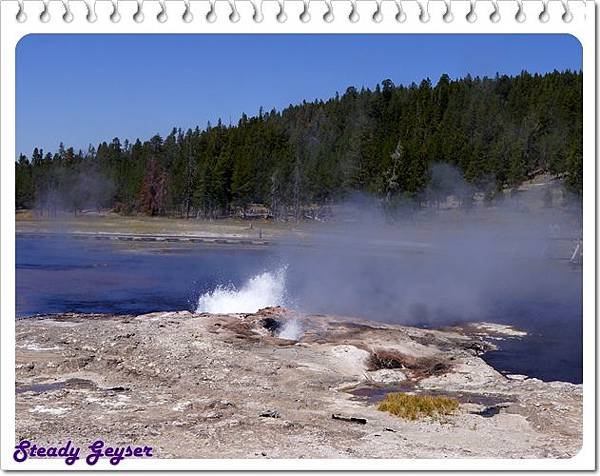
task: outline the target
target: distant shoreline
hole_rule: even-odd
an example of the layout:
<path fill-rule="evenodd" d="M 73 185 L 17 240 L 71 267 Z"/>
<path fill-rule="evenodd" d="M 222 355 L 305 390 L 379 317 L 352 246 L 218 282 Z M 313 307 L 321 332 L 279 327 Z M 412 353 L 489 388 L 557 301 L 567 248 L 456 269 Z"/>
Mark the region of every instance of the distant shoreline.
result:
<path fill-rule="evenodd" d="M 42 239 L 56 237 L 65 237 L 81 240 L 104 240 L 114 242 L 192 243 L 226 245 L 264 246 L 270 243 L 273 238 L 286 234 L 292 229 L 288 224 L 263 222 L 252 222 L 236 219 L 210 220 L 184 219 L 167 217 L 123 216 L 113 213 L 74 215 L 62 214 L 54 218 L 40 217 L 28 212 L 18 212 L 16 216 L 16 235 L 20 238 L 33 238 Z"/>
<path fill-rule="evenodd" d="M 142 245 L 146 244 L 167 245 L 172 244 L 214 246 L 266 247 L 276 243 L 301 246 L 336 244 L 342 239 L 346 246 L 356 246 L 405 252 L 418 253 L 436 251 L 436 247 L 431 245 L 431 241 L 436 235 L 437 229 L 429 225 L 430 220 L 391 224 L 382 224 L 381 230 L 392 234 L 379 236 L 374 240 L 360 225 L 360 221 L 343 220 L 326 224 L 319 222 L 280 222 L 226 218 L 210 220 L 139 216 L 124 216 L 113 213 L 77 215 L 62 214 L 53 219 L 39 217 L 29 212 L 19 212 L 16 216 L 16 238 L 37 239 L 65 238 L 82 241 L 103 241 L 114 243 Z M 567 262 L 572 257 L 575 245 L 581 242 L 580 236 L 571 227 L 557 236 L 547 235 L 552 242 L 552 256 L 544 258 Z M 436 220 L 442 224 L 449 235 L 459 236 L 463 231 L 463 222 L 459 210 L 448 210 L 442 215 L 436 215 Z M 500 226 L 504 225 L 490 212 L 474 214 L 472 218 L 483 225 Z M 509 234 L 510 240 L 516 238 Z"/>
<path fill-rule="evenodd" d="M 37 232 L 29 232 L 17 231 L 16 236 L 20 238 L 45 239 L 50 239 L 59 237 L 63 238 L 66 237 L 76 240 L 93 240 L 131 242 L 181 243 L 196 243 L 226 245 L 250 245 L 265 246 L 271 243 L 267 240 L 242 238 L 225 236 L 221 237 L 192 236 L 174 235 L 128 234 L 119 233 L 65 232 L 51 232 L 47 231 Z"/>

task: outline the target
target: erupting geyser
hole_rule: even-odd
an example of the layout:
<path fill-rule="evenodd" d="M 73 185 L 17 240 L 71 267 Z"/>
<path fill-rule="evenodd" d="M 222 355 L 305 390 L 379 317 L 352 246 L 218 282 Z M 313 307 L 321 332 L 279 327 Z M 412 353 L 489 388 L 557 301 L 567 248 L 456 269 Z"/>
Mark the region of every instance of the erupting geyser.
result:
<path fill-rule="evenodd" d="M 223 314 L 232 313 L 254 313 L 264 308 L 274 306 L 286 306 L 285 274 L 287 269 L 282 268 L 274 272 L 263 272 L 252 277 L 238 289 L 234 285 L 218 286 L 213 290 L 202 294 L 198 301 L 196 312 L 201 313 Z"/>

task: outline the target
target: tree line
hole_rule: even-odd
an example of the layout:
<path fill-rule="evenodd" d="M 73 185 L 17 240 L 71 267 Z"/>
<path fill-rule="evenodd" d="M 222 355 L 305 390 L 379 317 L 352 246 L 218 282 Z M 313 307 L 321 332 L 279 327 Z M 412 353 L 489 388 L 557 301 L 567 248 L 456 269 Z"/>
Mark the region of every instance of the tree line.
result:
<path fill-rule="evenodd" d="M 565 178 L 566 186 L 580 195 L 582 191 L 582 72 L 557 71 L 541 75 L 524 72 L 516 76 L 470 77 L 452 80 L 444 73 L 435 85 L 428 79 L 404 87 L 386 79 L 372 89 L 351 87 L 327 100 L 304 101 L 279 111 L 260 111 L 252 118 L 243 113 L 236 125 L 209 124 L 203 129 L 174 129 L 164 138 L 158 135 L 131 143 L 115 138 L 83 151 L 62 145 L 53 154 L 36 147 L 30 156 L 21 155 L 16 162 L 16 208 L 78 211 L 90 208 L 111 209 L 124 214 L 172 215 L 213 218 L 247 213 L 256 204 L 261 204 L 272 218 L 298 218 L 306 207 L 334 203 L 357 191 L 372 194 L 388 205 L 407 199 L 419 205 L 445 192 L 431 172 L 432 164 L 447 164 L 458 169 L 470 187 L 491 197 L 509 187 L 513 187 L 543 171 Z"/>

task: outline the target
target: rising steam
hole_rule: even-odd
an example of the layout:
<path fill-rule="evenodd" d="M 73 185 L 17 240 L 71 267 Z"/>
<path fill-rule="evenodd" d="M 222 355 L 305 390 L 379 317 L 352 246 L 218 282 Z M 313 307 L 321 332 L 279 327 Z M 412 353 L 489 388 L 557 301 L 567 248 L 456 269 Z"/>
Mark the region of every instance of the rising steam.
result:
<path fill-rule="evenodd" d="M 567 307 L 571 320 L 580 319 L 582 275 L 581 268 L 570 262 L 574 246 L 582 236 L 582 216 L 580 202 L 565 191 L 560 181 L 553 178 L 543 178 L 514 190 L 501 193 L 495 201 L 478 195 L 456 170 L 450 167 L 433 167 L 431 173 L 437 189 L 428 192 L 421 202 L 413 201 L 397 204 L 392 212 L 373 197 L 359 196 L 333 206 L 332 218 L 311 228 L 304 236 L 291 235 L 278 240 L 269 251 L 278 262 L 287 264 L 285 269 L 257 274 L 240 287 L 220 286 L 200 297 L 196 311 L 210 313 L 255 312 L 262 308 L 279 305 L 290 307 L 304 316 L 321 313 L 361 317 L 385 322 L 439 326 L 460 320 L 516 323 L 530 319 L 560 305 Z M 297 322 L 292 322 L 280 333 L 295 338 L 301 331 Z M 542 309 L 529 318 L 522 312 L 524 303 L 534 303 Z"/>

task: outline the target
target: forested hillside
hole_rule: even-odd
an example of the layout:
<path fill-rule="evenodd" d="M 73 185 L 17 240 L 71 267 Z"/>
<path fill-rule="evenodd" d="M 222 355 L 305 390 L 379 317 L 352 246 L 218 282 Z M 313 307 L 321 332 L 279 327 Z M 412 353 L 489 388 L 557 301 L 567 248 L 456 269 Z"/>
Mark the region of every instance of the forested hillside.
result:
<path fill-rule="evenodd" d="M 243 115 L 235 125 L 218 124 L 192 130 L 173 129 L 167 137 L 156 136 L 131 143 L 117 138 L 80 152 L 62 145 L 54 154 L 36 148 L 29 157 L 21 155 L 16 163 L 16 207 L 76 211 L 88 208 L 111 208 L 122 213 L 171 214 L 193 217 L 215 217 L 244 212 L 250 204 L 263 204 L 274 218 L 299 217 L 303 206 L 333 203 L 356 191 L 372 194 L 389 204 L 410 197 L 417 204 L 431 200 L 431 195 L 444 194 L 443 185 L 431 181 L 430 165 L 444 162 L 458 167 L 470 185 L 490 197 L 504 188 L 517 185 L 532 175 L 544 171 L 564 176 L 568 187 L 580 194 L 582 189 L 582 73 L 566 71 L 540 75 L 522 74 L 512 77 L 450 79 L 444 74 L 434 86 L 429 79 L 409 86 L 398 86 L 386 79 L 373 90 L 350 88 L 330 99 L 291 105 L 282 111 L 259 111 L 255 117 Z"/>

